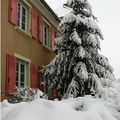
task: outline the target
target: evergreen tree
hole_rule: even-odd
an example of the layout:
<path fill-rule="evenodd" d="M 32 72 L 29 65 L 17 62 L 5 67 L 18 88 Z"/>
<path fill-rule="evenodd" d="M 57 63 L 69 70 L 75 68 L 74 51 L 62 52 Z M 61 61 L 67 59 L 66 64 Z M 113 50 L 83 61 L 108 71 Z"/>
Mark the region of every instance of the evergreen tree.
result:
<path fill-rule="evenodd" d="M 54 59 L 47 65 L 46 65 L 44 70 L 45 84 L 49 89 L 57 89 L 61 91 L 62 97 L 66 98 L 70 97 L 74 97 L 83 96 L 87 94 L 91 94 L 95 95 L 96 94 L 100 96 L 102 95 L 102 92 L 105 86 L 109 86 L 112 80 L 114 80 L 113 70 L 109 63 L 108 59 L 102 55 L 99 54 L 100 46 L 100 39 L 104 39 L 100 29 L 97 24 L 97 20 L 95 16 L 92 13 L 92 8 L 88 1 L 86 0 L 68 0 L 67 3 L 72 9 L 73 10 L 62 19 L 58 29 L 60 30 L 61 36 L 55 39 L 55 49 L 58 53 Z"/>

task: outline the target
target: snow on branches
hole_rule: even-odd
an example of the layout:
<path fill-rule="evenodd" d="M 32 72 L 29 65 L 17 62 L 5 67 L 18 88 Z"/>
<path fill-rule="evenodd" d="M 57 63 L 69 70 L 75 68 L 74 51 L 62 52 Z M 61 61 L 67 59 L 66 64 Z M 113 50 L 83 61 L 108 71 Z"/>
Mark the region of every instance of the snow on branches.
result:
<path fill-rule="evenodd" d="M 79 6 L 77 7 L 80 8 L 85 8 L 89 10 L 93 9 L 92 8 L 89 2 L 87 1 L 89 0 L 67 0 L 67 4 L 73 8 L 76 7 L 75 5 Z"/>

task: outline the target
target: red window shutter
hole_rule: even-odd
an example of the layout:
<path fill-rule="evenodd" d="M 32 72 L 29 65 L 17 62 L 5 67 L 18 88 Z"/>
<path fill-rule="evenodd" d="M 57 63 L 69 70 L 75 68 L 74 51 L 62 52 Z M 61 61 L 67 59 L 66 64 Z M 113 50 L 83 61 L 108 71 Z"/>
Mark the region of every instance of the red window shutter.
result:
<path fill-rule="evenodd" d="M 16 58 L 13 56 L 7 55 L 6 58 L 6 86 L 7 92 L 12 93 L 16 92 L 15 91 L 16 81 Z"/>
<path fill-rule="evenodd" d="M 51 27 L 51 48 L 54 49 L 55 39 L 55 31 L 54 27 Z"/>
<path fill-rule="evenodd" d="M 39 88 L 42 92 L 46 92 L 44 91 L 45 89 L 43 88 L 45 88 L 43 83 L 44 81 L 44 76 L 42 72 L 43 71 L 39 71 L 44 68 L 42 66 L 38 66 L 38 78 L 39 84 Z"/>
<path fill-rule="evenodd" d="M 18 0 L 9 0 L 9 10 L 8 8 L 9 12 L 8 10 L 9 14 L 8 12 L 8 18 L 9 22 L 10 22 L 15 25 L 17 25 L 18 11 Z"/>
<path fill-rule="evenodd" d="M 43 27 L 44 23 L 43 18 L 42 16 L 39 16 L 39 38 L 38 38 L 40 43 L 42 44 L 43 42 Z"/>
<path fill-rule="evenodd" d="M 38 88 L 39 86 L 39 84 L 37 78 L 37 67 L 35 65 L 31 64 L 31 88 Z"/>
<path fill-rule="evenodd" d="M 38 14 L 37 16 L 37 11 L 32 8 L 31 21 L 31 33 L 33 37 L 33 38 L 37 39 L 37 20 Z"/>

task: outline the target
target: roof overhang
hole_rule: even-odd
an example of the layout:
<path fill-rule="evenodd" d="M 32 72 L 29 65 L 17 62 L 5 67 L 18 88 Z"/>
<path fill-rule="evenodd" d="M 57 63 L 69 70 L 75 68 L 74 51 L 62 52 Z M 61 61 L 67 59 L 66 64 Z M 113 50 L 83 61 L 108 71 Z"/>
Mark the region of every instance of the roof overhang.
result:
<path fill-rule="evenodd" d="M 51 8 L 46 2 L 45 0 L 40 0 L 41 4 L 42 2 L 43 4 L 48 10 L 49 12 L 50 10 L 50 12 L 55 18 L 58 22 L 62 21 L 60 19 Z"/>

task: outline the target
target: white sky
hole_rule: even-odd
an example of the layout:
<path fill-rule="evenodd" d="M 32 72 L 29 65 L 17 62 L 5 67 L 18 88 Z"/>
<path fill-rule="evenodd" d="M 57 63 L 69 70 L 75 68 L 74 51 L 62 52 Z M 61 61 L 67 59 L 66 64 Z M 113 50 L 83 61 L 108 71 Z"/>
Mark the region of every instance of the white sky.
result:
<path fill-rule="evenodd" d="M 91 3 L 93 10 L 93 14 L 97 17 L 99 22 L 99 26 L 101 29 L 103 33 L 105 39 L 103 40 L 105 41 L 101 41 L 101 49 L 102 54 L 106 56 L 108 59 L 110 63 L 113 67 L 114 69 L 114 73 L 116 77 L 116 78 L 120 78 L 120 0 L 89 0 L 90 4 Z M 63 14 L 63 11 L 60 6 L 68 0 L 46 0 L 47 2 L 55 12 L 57 11 L 58 13 L 62 12 Z"/>

